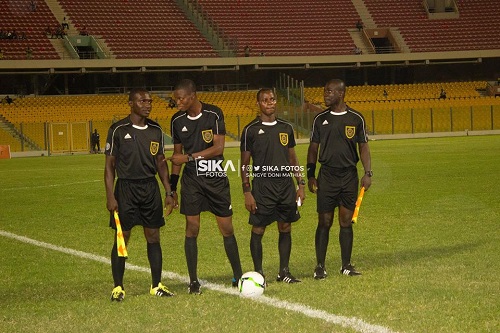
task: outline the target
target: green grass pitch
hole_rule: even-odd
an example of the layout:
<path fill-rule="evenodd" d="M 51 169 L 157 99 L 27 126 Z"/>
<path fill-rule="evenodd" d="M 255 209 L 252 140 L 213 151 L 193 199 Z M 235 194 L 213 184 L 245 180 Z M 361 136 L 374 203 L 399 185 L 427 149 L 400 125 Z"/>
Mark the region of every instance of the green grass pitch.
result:
<path fill-rule="evenodd" d="M 213 216 L 203 213 L 199 240 L 199 277 L 217 288 L 205 288 L 202 296 L 187 295 L 187 271 L 184 254 L 184 218 L 176 211 L 170 216 L 161 232 L 165 271 L 176 273 L 164 277 L 163 282 L 177 294 L 175 298 L 161 299 L 148 295 L 150 280 L 144 237 L 140 228 L 134 229 L 129 248 L 129 263 L 141 269 L 128 269 L 125 274 L 126 300 L 122 303 L 111 303 L 109 299 L 112 283 L 109 260 L 113 234 L 108 225 L 103 179 L 104 155 L 77 155 L 0 160 L 0 332 L 343 332 L 362 332 L 359 322 L 367 324 L 366 332 L 500 332 L 500 227 L 499 173 L 500 151 L 500 136 L 463 137 L 374 141 L 370 142 L 374 175 L 372 187 L 365 195 L 355 231 L 353 262 L 363 275 L 357 278 L 339 275 L 338 225 L 332 229 L 327 260 L 328 279 L 316 282 L 312 277 L 315 265 L 314 234 L 316 225 L 315 196 L 308 192 L 305 204 L 300 208 L 302 219 L 293 226 L 293 245 L 290 269 L 303 283 L 288 285 L 273 281 L 278 269 L 277 229 L 274 223 L 264 235 L 264 267 L 269 283 L 263 303 L 241 298 L 229 292 L 231 272 Z M 241 191 L 241 182 L 236 172 L 230 172 L 235 232 L 238 240 L 244 272 L 253 268 L 249 250 L 250 229 Z M 296 149 L 302 166 L 306 164 L 307 145 L 298 145 Z M 225 159 L 239 160 L 238 148 L 226 148 Z M 301 306 L 298 312 L 285 304 Z M 309 315 L 302 309 L 309 309 L 319 316 Z M 334 321 L 349 318 L 342 324 Z"/>

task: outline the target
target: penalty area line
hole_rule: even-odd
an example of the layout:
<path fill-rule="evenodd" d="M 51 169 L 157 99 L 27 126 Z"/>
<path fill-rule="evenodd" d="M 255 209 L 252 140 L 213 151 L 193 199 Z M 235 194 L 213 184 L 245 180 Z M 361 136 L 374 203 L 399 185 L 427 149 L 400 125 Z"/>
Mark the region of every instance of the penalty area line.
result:
<path fill-rule="evenodd" d="M 329 323 L 352 329 L 364 333 L 396 333 L 385 326 L 374 325 L 357 318 L 337 315 L 321 310 L 315 309 L 303 304 L 290 302 L 262 295 L 263 296 L 248 299 L 265 305 L 296 312 L 310 318 L 319 319 Z M 15 234 L 0 229 L 0 235 L 8 238 L 17 240 L 21 242 L 71 255 L 78 257 L 103 263 L 110 264 L 110 259 L 106 257 L 85 252 L 55 245 Z M 233 288 L 229 288 L 222 285 L 213 283 L 206 281 L 201 281 L 204 288 L 227 294 L 238 296 L 238 291 Z M 173 272 L 163 271 L 162 276 L 169 279 L 184 282 L 188 281 L 187 277 Z M 127 269 L 143 272 L 150 273 L 149 267 L 144 267 L 126 263 Z"/>

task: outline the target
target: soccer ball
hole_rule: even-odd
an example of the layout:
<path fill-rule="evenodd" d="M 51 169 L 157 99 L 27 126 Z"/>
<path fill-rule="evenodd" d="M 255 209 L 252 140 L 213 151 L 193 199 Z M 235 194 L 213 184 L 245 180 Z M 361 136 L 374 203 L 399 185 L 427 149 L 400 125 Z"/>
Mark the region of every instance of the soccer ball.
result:
<path fill-rule="evenodd" d="M 258 297 L 264 293 L 265 285 L 265 279 L 261 274 L 257 272 L 252 271 L 250 272 L 244 273 L 241 277 L 238 282 L 238 289 L 241 296 L 248 297 Z"/>

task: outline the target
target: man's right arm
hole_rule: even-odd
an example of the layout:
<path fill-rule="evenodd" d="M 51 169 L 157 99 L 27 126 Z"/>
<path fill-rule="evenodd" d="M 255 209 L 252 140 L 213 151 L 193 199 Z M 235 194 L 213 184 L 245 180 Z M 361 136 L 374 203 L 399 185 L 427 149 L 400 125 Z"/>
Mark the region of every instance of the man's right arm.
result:
<path fill-rule="evenodd" d="M 251 190 L 250 177 L 249 175 L 250 171 L 248 167 L 250 165 L 251 155 L 251 151 L 241 151 L 241 159 L 242 169 L 241 171 L 242 187 L 245 199 L 245 207 L 250 213 L 255 214 L 257 208 L 255 199 L 252 194 Z"/>
<path fill-rule="evenodd" d="M 172 169 L 171 174 L 179 175 L 182 165 L 182 164 L 187 162 L 187 157 L 184 159 L 179 157 L 183 155 L 183 145 L 181 144 L 174 144 L 174 149 L 173 153 L 171 157 L 167 158 L 168 161 L 169 159 L 172 163 Z"/>
<path fill-rule="evenodd" d="M 106 192 L 107 208 L 110 211 L 114 211 L 118 209 L 118 204 L 114 195 L 114 190 L 113 192 L 114 187 L 115 173 L 115 166 L 116 158 L 110 155 L 106 155 L 105 165 L 104 178 L 105 188 Z"/>
<path fill-rule="evenodd" d="M 174 156 L 182 156 L 183 150 L 183 144 L 174 144 L 174 150 L 172 156 L 165 159 L 171 161 L 172 165 L 170 177 L 170 185 L 172 192 L 173 190 L 174 206 L 175 208 L 178 207 L 178 203 L 177 186 L 181 169 L 184 162 L 182 159 L 176 161 L 176 164 L 174 161 Z"/>
<path fill-rule="evenodd" d="M 311 141 L 308 148 L 307 159 L 307 166 L 306 164 L 307 170 L 308 186 L 309 190 L 313 193 L 317 193 L 316 192 L 318 186 L 315 173 L 316 168 L 316 164 L 318 156 L 318 151 L 319 143 L 318 143 Z"/>

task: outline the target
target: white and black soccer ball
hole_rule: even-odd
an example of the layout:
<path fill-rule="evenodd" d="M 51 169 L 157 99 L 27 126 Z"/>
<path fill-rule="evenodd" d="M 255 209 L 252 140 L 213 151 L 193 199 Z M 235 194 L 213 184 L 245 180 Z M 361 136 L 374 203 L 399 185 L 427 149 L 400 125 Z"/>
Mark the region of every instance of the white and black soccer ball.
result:
<path fill-rule="evenodd" d="M 241 296 L 248 297 L 256 297 L 260 296 L 264 293 L 265 287 L 265 279 L 260 273 L 253 271 L 245 273 L 241 276 L 238 282 L 238 289 Z"/>

